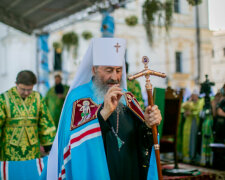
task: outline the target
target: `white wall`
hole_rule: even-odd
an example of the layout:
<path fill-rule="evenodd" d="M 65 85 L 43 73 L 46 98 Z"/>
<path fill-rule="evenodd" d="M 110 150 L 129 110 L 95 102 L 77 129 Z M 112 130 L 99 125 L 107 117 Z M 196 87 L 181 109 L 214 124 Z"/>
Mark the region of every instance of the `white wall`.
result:
<path fill-rule="evenodd" d="M 211 65 L 212 73 L 212 82 L 213 80 L 216 84 L 214 88 L 215 90 L 216 91 L 222 87 L 225 82 L 225 59 L 224 50 L 223 50 L 225 47 L 225 31 L 218 31 L 213 33 L 214 57 L 212 57 L 211 53 L 210 55 L 212 58 L 212 67 Z"/>
<path fill-rule="evenodd" d="M 35 69 L 36 63 L 36 42 L 35 37 L 27 35 L 23 33 L 5 25 L 1 23 L 0 24 L 0 93 L 1 93 L 7 90 L 13 86 L 15 86 L 15 82 L 17 73 L 22 70 L 26 69 L 31 70 L 35 73 L 36 73 L 36 67 Z"/>

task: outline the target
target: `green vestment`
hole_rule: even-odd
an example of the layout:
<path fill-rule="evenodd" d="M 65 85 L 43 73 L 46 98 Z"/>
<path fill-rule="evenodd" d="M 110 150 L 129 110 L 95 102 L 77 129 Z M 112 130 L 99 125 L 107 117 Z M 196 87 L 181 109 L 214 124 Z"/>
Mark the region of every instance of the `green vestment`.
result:
<path fill-rule="evenodd" d="M 52 116 L 56 126 L 57 129 L 58 125 L 58 124 L 61 112 L 66 95 L 69 89 L 69 87 L 65 85 L 63 85 L 64 90 L 63 94 L 63 98 L 59 98 L 55 91 L 55 86 L 51 88 L 50 89 L 47 93 L 45 99 L 46 104 L 50 112 L 50 113 Z"/>
<path fill-rule="evenodd" d="M 183 161 L 188 163 L 195 158 L 197 134 L 197 130 L 199 125 L 200 117 L 200 113 L 203 108 L 204 103 L 204 99 L 199 99 L 198 101 L 194 103 L 193 101 L 189 102 L 189 101 L 182 104 L 182 107 L 184 111 L 188 111 L 191 113 L 185 117 L 185 120 L 183 130 L 183 138 L 182 143 L 183 143 L 182 147 Z"/>
<path fill-rule="evenodd" d="M 2 94 L 0 94 L 0 161 L 20 161 L 38 158 L 40 157 L 40 145 L 45 146 L 52 144 L 55 136 L 56 130 L 54 123 L 45 103 L 44 100 L 39 93 L 34 91 L 24 100 L 20 96 L 18 92 L 16 87 L 14 87 Z"/>
<path fill-rule="evenodd" d="M 139 82 L 137 80 L 133 80 L 131 81 L 127 81 L 127 90 L 133 94 L 139 103 L 143 111 L 144 110 L 145 110 L 144 102 L 142 96 L 141 88 Z"/>

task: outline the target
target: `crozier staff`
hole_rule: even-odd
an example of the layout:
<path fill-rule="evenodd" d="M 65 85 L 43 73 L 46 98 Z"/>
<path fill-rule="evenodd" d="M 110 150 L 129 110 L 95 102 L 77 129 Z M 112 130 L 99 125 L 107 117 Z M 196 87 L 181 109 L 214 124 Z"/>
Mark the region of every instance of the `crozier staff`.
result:
<path fill-rule="evenodd" d="M 153 99 L 152 94 L 152 85 L 150 82 L 150 75 L 157 76 L 163 78 L 164 78 L 167 76 L 163 73 L 158 72 L 148 69 L 148 66 L 149 60 L 147 56 L 143 56 L 142 61 L 145 66 L 145 69 L 140 72 L 137 73 L 132 76 L 129 77 L 128 80 L 133 80 L 142 76 L 145 76 L 146 80 L 146 85 L 145 83 L 146 90 L 148 97 L 148 108 L 154 107 Z M 156 158 L 157 166 L 158 176 L 159 180 L 161 180 L 163 179 L 162 174 L 160 160 L 160 156 L 158 140 L 158 134 L 156 126 L 156 124 L 154 124 L 152 125 L 153 139 L 154 147 Z M 148 123 L 148 121 L 145 122 Z"/>

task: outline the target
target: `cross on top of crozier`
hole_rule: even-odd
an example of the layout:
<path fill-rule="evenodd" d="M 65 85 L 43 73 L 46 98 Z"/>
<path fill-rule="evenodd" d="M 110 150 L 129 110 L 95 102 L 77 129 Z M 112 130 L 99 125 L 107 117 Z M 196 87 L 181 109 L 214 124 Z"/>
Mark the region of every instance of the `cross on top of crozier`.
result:
<path fill-rule="evenodd" d="M 148 69 L 149 58 L 147 56 L 143 56 L 142 59 L 142 63 L 144 64 L 144 68 L 147 69 Z"/>
<path fill-rule="evenodd" d="M 121 47 L 118 43 L 117 41 L 117 43 L 114 47 L 116 48 L 116 52 L 118 53 L 118 49 Z"/>
<path fill-rule="evenodd" d="M 133 75 L 128 77 L 128 80 L 132 80 L 138 78 L 142 76 L 143 76 L 147 77 L 145 78 L 148 79 L 150 75 L 156 76 L 164 78 L 167 76 L 163 73 L 148 69 L 149 58 L 147 56 L 143 56 L 142 61 L 143 64 L 145 65 L 144 70 L 141 71 Z"/>

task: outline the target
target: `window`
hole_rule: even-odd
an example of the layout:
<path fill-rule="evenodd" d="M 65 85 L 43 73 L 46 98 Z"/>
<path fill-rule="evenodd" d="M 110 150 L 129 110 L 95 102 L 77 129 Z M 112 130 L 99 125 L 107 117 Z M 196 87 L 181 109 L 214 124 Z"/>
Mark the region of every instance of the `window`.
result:
<path fill-rule="evenodd" d="M 57 71 L 61 71 L 62 69 L 62 61 L 61 52 L 59 52 L 56 50 L 55 49 L 54 60 L 54 70 Z"/>
<path fill-rule="evenodd" d="M 174 0 L 174 12 L 176 13 L 180 13 L 180 0 Z"/>
<path fill-rule="evenodd" d="M 182 73 L 182 52 L 176 52 L 175 57 L 176 55 L 176 72 L 181 73 Z"/>

